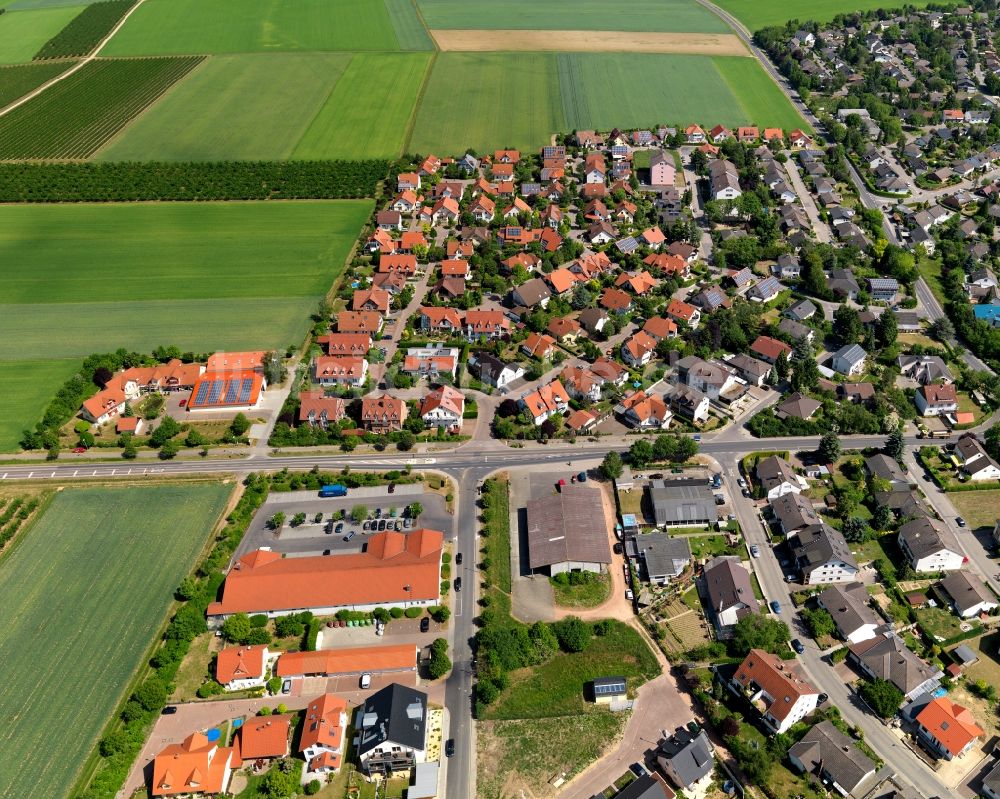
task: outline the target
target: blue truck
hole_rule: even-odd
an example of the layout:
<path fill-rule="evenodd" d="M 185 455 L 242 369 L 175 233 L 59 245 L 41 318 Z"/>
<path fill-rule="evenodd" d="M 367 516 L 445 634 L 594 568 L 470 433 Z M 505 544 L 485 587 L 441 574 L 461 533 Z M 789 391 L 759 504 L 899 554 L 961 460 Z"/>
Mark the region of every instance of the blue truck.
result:
<path fill-rule="evenodd" d="M 323 498 L 340 497 L 347 496 L 348 490 L 346 486 L 339 484 L 322 486 L 319 492 L 319 496 Z"/>

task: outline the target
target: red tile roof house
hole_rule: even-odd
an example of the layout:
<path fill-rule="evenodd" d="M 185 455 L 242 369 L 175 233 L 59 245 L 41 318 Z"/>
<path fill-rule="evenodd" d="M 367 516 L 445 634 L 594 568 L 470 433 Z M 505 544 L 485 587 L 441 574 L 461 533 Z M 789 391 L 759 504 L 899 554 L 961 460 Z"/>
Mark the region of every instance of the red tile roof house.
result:
<path fill-rule="evenodd" d="M 580 280 L 577 274 L 567 267 L 561 267 L 548 275 L 545 279 L 556 295 L 561 295 L 573 289 Z"/>
<path fill-rule="evenodd" d="M 318 356 L 313 361 L 313 382 L 323 385 L 337 385 L 362 386 L 367 378 L 368 372 L 368 363 L 366 359 L 354 356 Z"/>
<path fill-rule="evenodd" d="M 685 135 L 687 143 L 692 144 L 702 144 L 706 142 L 706 135 L 703 129 L 697 125 L 691 125 L 685 129 Z"/>
<path fill-rule="evenodd" d="M 116 433 L 120 434 L 125 433 L 129 433 L 133 435 L 140 435 L 145 426 L 144 420 L 138 417 L 118 417 L 116 424 Z"/>
<path fill-rule="evenodd" d="M 471 278 L 472 274 L 469 262 L 462 260 L 455 259 L 453 260 L 446 260 L 441 262 L 441 274 L 442 278 L 461 278 L 467 280 Z"/>
<path fill-rule="evenodd" d="M 420 188 L 421 184 L 421 179 L 418 173 L 409 172 L 411 173 L 400 173 L 397 177 L 397 191 L 402 192 L 406 190 L 410 190 L 414 191 Z"/>
<path fill-rule="evenodd" d="M 462 328 L 462 317 L 457 309 L 448 307 L 423 306 L 418 311 L 419 329 L 432 331 L 433 333 L 449 335 L 460 332 Z"/>
<path fill-rule="evenodd" d="M 365 357 L 373 344 L 369 334 L 339 333 L 332 333 L 316 338 L 317 344 L 326 348 L 327 355 L 351 355 L 361 357 Z"/>
<path fill-rule="evenodd" d="M 803 676 L 796 661 L 782 661 L 779 657 L 758 649 L 752 649 L 745 659 L 737 668 L 728 687 L 735 693 L 748 699 L 761 716 L 763 722 L 772 732 L 782 733 L 817 709 L 819 693 Z"/>
<path fill-rule="evenodd" d="M 461 392 L 447 385 L 442 385 L 428 394 L 422 399 L 418 413 L 428 426 L 444 428 L 453 432 L 457 432 L 461 430 L 464 413 L 464 397 Z"/>
<path fill-rule="evenodd" d="M 628 426 L 642 430 L 657 429 L 668 429 L 672 422 L 673 414 L 661 396 L 654 394 L 648 394 L 641 390 L 632 393 L 621 402 L 615 409 Z"/>
<path fill-rule="evenodd" d="M 365 249 L 370 253 L 374 253 L 378 252 L 384 254 L 395 252 L 396 243 L 389 232 L 381 229 L 376 229 L 365 245 Z"/>
<path fill-rule="evenodd" d="M 532 332 L 521 345 L 521 350 L 529 356 L 543 360 L 550 356 L 556 347 L 556 341 L 551 336 Z"/>
<path fill-rule="evenodd" d="M 227 792 L 232 770 L 243 765 L 235 747 L 219 747 L 217 742 L 209 742 L 204 734 L 192 733 L 179 744 L 168 745 L 154 758 L 152 782 L 150 791 L 153 796 L 202 795 L 221 794 Z"/>
<path fill-rule="evenodd" d="M 446 348 L 435 345 L 430 347 L 419 347 L 407 349 L 401 369 L 405 373 L 413 375 L 417 379 L 424 377 L 431 379 L 439 379 L 441 375 L 449 375 L 454 379 L 460 352 L 457 348 Z"/>
<path fill-rule="evenodd" d="M 632 302 L 632 295 L 618 289 L 610 288 L 605 288 L 599 300 L 599 305 L 609 311 L 616 312 L 626 312 L 631 308 Z"/>
<path fill-rule="evenodd" d="M 485 222 L 489 222 L 493 220 L 495 213 L 495 203 L 489 198 L 483 195 L 476 199 L 470 208 L 470 212 L 477 221 Z"/>
<path fill-rule="evenodd" d="M 973 715 L 967 708 L 954 703 L 945 696 L 930 701 L 914 718 L 919 738 L 939 757 L 948 760 L 959 757 L 971 749 L 984 734 L 983 729 L 979 727 Z"/>
<path fill-rule="evenodd" d="M 655 253 L 647 256 L 643 259 L 643 263 L 650 267 L 653 271 L 662 273 L 669 276 L 675 276 L 682 280 L 685 280 L 690 277 L 690 265 L 688 261 L 679 256 L 666 253 Z"/>
<path fill-rule="evenodd" d="M 460 216 L 460 208 L 457 200 L 450 197 L 444 197 L 435 202 L 428 215 L 430 224 L 437 224 L 442 221 L 446 222 L 450 221 L 454 222 L 458 220 Z M 422 212 L 421 216 L 423 221 L 424 214 Z"/>
<path fill-rule="evenodd" d="M 295 680 L 305 677 L 328 677 L 357 676 L 365 672 L 381 674 L 415 672 L 417 668 L 419 648 L 413 643 L 404 644 L 355 647 L 283 653 L 278 660 L 274 673 L 280 677 Z"/>
<path fill-rule="evenodd" d="M 712 128 L 709 133 L 709 137 L 713 143 L 720 144 L 732 136 L 732 133 L 724 126 L 720 124 Z"/>
<path fill-rule="evenodd" d="M 398 246 L 401 251 L 405 253 L 412 253 L 416 247 L 429 247 L 429 243 L 422 231 L 404 231 L 400 238 Z"/>
<path fill-rule="evenodd" d="M 271 664 L 277 657 L 277 653 L 271 654 L 265 644 L 257 646 L 236 646 L 223 648 L 217 656 L 215 669 L 216 679 L 228 692 L 263 687 L 268 679 Z"/>
<path fill-rule="evenodd" d="M 792 352 L 792 348 L 785 343 L 771 337 L 761 335 L 751 344 L 750 349 L 755 356 L 770 364 L 774 365 L 783 352 L 787 358 Z"/>
<path fill-rule="evenodd" d="M 658 286 L 658 281 L 651 276 L 646 270 L 633 275 L 624 272 L 615 282 L 615 286 L 619 288 L 624 287 L 631 291 L 635 294 L 641 296 L 650 292 Z"/>
<path fill-rule="evenodd" d="M 683 322 L 693 329 L 696 329 L 700 323 L 701 315 L 699 310 L 693 306 L 685 302 L 677 300 L 671 300 L 666 309 L 666 315 L 676 322 Z"/>
<path fill-rule="evenodd" d="M 417 259 L 415 255 L 409 254 L 383 254 L 379 260 L 377 271 L 381 273 L 397 272 L 402 273 L 408 277 L 415 276 L 417 269 Z"/>
<path fill-rule="evenodd" d="M 291 730 L 291 722 L 296 717 L 292 714 L 285 714 L 247 718 L 237 732 L 234 746 L 239 753 L 240 759 L 245 763 L 253 761 L 266 761 L 287 756 L 290 751 L 289 739 Z"/>
<path fill-rule="evenodd" d="M 443 532 L 422 528 L 405 534 L 393 531 L 373 534 L 368 540 L 366 551 L 332 556 L 312 556 L 285 558 L 279 553 L 261 549 L 248 553 L 237 561 L 227 575 L 223 588 L 222 599 L 209 605 L 206 613 L 213 627 L 220 625 L 226 618 L 236 613 L 265 614 L 272 618 L 308 610 L 317 615 L 332 615 L 341 609 L 370 610 L 376 607 L 424 607 L 438 603 Z"/>
<path fill-rule="evenodd" d="M 605 378 L 584 366 L 566 366 L 559 376 L 559 380 L 564 386 L 567 392 L 572 398 L 579 399 L 585 398 L 595 402 L 600 400 L 602 387 L 606 382 Z"/>
<path fill-rule="evenodd" d="M 331 424 L 335 424 L 345 418 L 346 412 L 346 404 L 343 399 L 326 395 L 323 391 L 302 391 L 299 395 L 300 404 L 298 418 L 299 423 L 306 423 L 313 427 L 328 428 Z"/>
<path fill-rule="evenodd" d="M 342 764 L 345 751 L 345 738 L 347 727 L 347 701 L 334 694 L 327 693 L 313 700 L 306 709 L 304 723 L 300 736 L 299 749 L 306 762 L 306 774 L 327 774 L 336 773 Z"/>
<path fill-rule="evenodd" d="M 519 401 L 520 406 L 530 413 L 536 426 L 540 426 L 545 420 L 554 415 L 562 413 L 568 408 L 570 397 L 559 380 L 555 379 L 551 383 L 541 386 L 536 390 L 525 395 Z"/>
<path fill-rule="evenodd" d="M 404 401 L 386 394 L 376 397 L 369 397 L 362 400 L 361 422 L 364 429 L 369 432 L 380 433 L 397 432 L 401 430 L 407 415 L 407 407 Z"/>
<path fill-rule="evenodd" d="M 478 339 L 494 340 L 510 333 L 510 321 L 500 310 L 470 310 L 465 313 L 463 323 L 466 338 L 471 341 Z"/>
<path fill-rule="evenodd" d="M 375 311 L 384 315 L 388 314 L 391 302 L 391 298 L 388 291 L 378 288 L 357 289 L 353 293 L 351 310 L 358 311 Z"/>
<path fill-rule="evenodd" d="M 336 324 L 338 333 L 365 334 L 374 337 L 378 335 L 382 328 L 384 318 L 378 312 L 368 311 L 343 311 L 338 314 Z"/>
<path fill-rule="evenodd" d="M 393 211 L 400 213 L 413 213 L 420 205 L 417 195 L 412 191 L 407 190 L 400 193 L 395 197 L 390 206 Z"/>
<path fill-rule="evenodd" d="M 621 357 L 630 366 L 634 368 L 642 367 L 650 361 L 655 354 L 657 341 L 645 332 L 639 331 L 624 341 L 621 346 Z"/>
<path fill-rule="evenodd" d="M 657 316 L 647 320 L 642 329 L 642 331 L 654 339 L 657 343 L 664 339 L 672 339 L 677 338 L 679 331 L 677 324 L 672 320 Z"/>
<path fill-rule="evenodd" d="M 580 323 L 574 319 L 566 317 L 551 320 L 546 329 L 548 333 L 561 343 L 575 343 L 577 339 L 582 333 L 582 327 Z"/>
<path fill-rule="evenodd" d="M 925 417 L 943 415 L 956 412 L 959 408 L 957 393 L 954 385 L 946 384 L 930 384 L 919 387 L 914 396 L 914 401 L 919 413 Z"/>
<path fill-rule="evenodd" d="M 737 131 L 737 140 L 742 143 L 753 142 L 757 141 L 759 137 L 759 132 L 757 127 L 748 126 L 750 127 L 739 127 Z"/>

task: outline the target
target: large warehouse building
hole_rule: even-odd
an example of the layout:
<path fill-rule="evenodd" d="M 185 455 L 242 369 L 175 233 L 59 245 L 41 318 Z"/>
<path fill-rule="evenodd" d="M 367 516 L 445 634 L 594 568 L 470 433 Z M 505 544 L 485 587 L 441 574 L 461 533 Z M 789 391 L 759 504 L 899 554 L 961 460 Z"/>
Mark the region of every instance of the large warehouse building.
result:
<path fill-rule="evenodd" d="M 551 575 L 572 571 L 604 572 L 612 560 L 608 534 L 608 527 L 600 489 L 571 484 L 562 486 L 560 493 L 550 497 L 532 500 L 527 503 L 527 533 L 530 569 L 535 572 L 541 570 Z"/>

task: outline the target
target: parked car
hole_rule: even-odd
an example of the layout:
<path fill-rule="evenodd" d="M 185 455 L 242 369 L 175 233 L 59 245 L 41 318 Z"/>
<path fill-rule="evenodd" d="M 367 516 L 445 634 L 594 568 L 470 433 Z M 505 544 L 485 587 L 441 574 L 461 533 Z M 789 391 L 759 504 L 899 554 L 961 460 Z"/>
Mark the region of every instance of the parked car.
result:
<path fill-rule="evenodd" d="M 383 531 L 387 529 L 388 521 L 384 518 L 379 520 L 378 527 L 379 531 Z"/>
<path fill-rule="evenodd" d="M 344 529 L 345 526 L 343 522 L 341 522 L 336 525 L 334 532 L 338 534 L 342 533 Z"/>
<path fill-rule="evenodd" d="M 332 550 L 330 549 L 325 549 L 322 554 L 325 556 L 328 556 L 332 554 Z"/>
<path fill-rule="evenodd" d="M 389 483 L 391 484 L 388 484 L 387 490 L 389 494 L 393 494 L 395 490 L 395 484 L 393 483 Z"/>
<path fill-rule="evenodd" d="M 750 553 L 753 558 L 760 558 L 760 551 L 758 545 L 751 545 L 750 549 Z"/>
<path fill-rule="evenodd" d="M 402 523 L 404 529 L 410 529 L 413 525 L 412 520 L 409 518 L 405 518 Z"/>
<path fill-rule="evenodd" d="M 461 590 L 462 581 L 461 577 L 456 577 L 454 581 L 454 590 L 459 593 Z"/>
<path fill-rule="evenodd" d="M 625 596 L 626 600 L 631 601 L 633 600 L 634 596 L 633 592 L 630 588 L 626 588 L 625 591 Z"/>
<path fill-rule="evenodd" d="M 371 686 L 371 673 L 362 673 L 360 680 L 360 689 L 366 689 Z"/>
<path fill-rule="evenodd" d="M 445 746 L 445 755 L 450 758 L 454 755 L 455 751 L 455 743 L 454 739 L 447 739 Z"/>
<path fill-rule="evenodd" d="M 347 535 L 343 537 L 343 542 L 347 542 L 351 541 L 356 534 L 356 531 L 351 530 Z"/>
<path fill-rule="evenodd" d="M 743 488 L 742 491 L 742 495 L 747 498 L 751 497 L 751 493 L 748 488 Z"/>
<path fill-rule="evenodd" d="M 382 514 L 382 510 L 379 506 L 375 508 L 374 517 L 377 519 L 381 518 Z"/>
<path fill-rule="evenodd" d="M 956 517 L 956 523 L 958 527 L 962 527 L 963 529 L 966 525 L 966 522 L 963 517 Z"/>
<path fill-rule="evenodd" d="M 747 487 L 747 483 L 745 479 L 743 477 L 739 477 L 737 481 L 739 487 L 741 488 L 745 488 Z"/>
<path fill-rule="evenodd" d="M 168 705 L 161 710 L 161 715 L 172 715 L 177 713 L 177 707 L 172 705 Z"/>
<path fill-rule="evenodd" d="M 629 766 L 630 771 L 638 778 L 644 777 L 648 773 L 645 767 L 640 763 L 636 762 Z"/>
<path fill-rule="evenodd" d="M 86 452 L 88 448 L 81 446 L 77 446 L 79 447 L 75 447 L 72 451 L 77 454 L 81 454 Z"/>
<path fill-rule="evenodd" d="M 403 528 L 403 520 L 401 520 L 397 519 L 394 525 L 394 529 L 397 531 L 401 531 Z"/>
<path fill-rule="evenodd" d="M 365 531 L 369 530 L 371 522 L 367 520 L 363 522 L 363 524 L 362 529 Z"/>
<path fill-rule="evenodd" d="M 461 565 L 463 561 L 463 555 L 461 552 L 457 553 L 455 557 L 455 561 L 456 565 Z"/>
<path fill-rule="evenodd" d="M 281 692 L 284 694 L 290 693 L 291 687 L 291 679 L 285 679 L 282 684 Z"/>
<path fill-rule="evenodd" d="M 805 647 L 799 639 L 794 639 L 790 642 L 792 648 L 797 654 L 801 654 L 805 652 Z"/>
<path fill-rule="evenodd" d="M 623 547 L 621 542 L 615 542 L 613 546 L 613 550 L 614 554 L 623 554 Z"/>
<path fill-rule="evenodd" d="M 423 634 L 429 631 L 430 623 L 430 618 L 425 616 L 421 618 L 420 625 L 420 630 Z"/>
<path fill-rule="evenodd" d="M 701 442 L 702 438 L 700 434 L 695 434 L 692 439 L 696 442 Z"/>
<path fill-rule="evenodd" d="M 770 602 L 770 607 L 773 613 L 777 614 L 781 614 L 781 605 L 779 601 L 775 600 Z"/>

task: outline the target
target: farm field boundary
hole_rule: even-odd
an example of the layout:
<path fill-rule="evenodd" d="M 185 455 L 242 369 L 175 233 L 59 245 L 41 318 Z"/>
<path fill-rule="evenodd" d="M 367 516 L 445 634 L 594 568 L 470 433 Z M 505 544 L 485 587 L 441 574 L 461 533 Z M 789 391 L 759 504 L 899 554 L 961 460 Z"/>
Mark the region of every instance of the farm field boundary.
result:
<path fill-rule="evenodd" d="M 82 3 L 64 6 L 20 11 L 8 10 L 0 16 L 0 63 L 24 63 L 30 61 L 42 46 L 68 24 L 83 8 Z"/>
<path fill-rule="evenodd" d="M 126 685 L 140 665 L 171 604 L 173 589 L 196 561 L 232 490 L 221 483 L 74 489 L 63 490 L 1 566 L 5 578 L 0 588 L 0 599 L 8 610 L 6 634 L 0 642 L 0 659 L 7 667 L 7 689 L 0 698 L 0 710 L 8 722 L 0 732 L 0 743 L 6 756 L 0 764 L 0 794 L 25 799 L 57 799 L 67 794 Z M 75 731 L 60 744 L 65 756 L 53 761 L 44 743 L 56 727 Z"/>
<path fill-rule="evenodd" d="M 135 4 L 137 0 L 108 0 L 87 6 L 60 31 L 40 48 L 34 59 L 39 60 L 70 57 L 81 57 L 89 54 L 110 34 Z"/>
<path fill-rule="evenodd" d="M 55 63 L 36 63 L 8 66 L 0 66 L 0 109 L 19 99 L 72 66 L 75 61 L 67 61 Z"/>
<path fill-rule="evenodd" d="M 828 22 L 839 14 L 849 14 L 876 9 L 900 9 L 903 3 L 890 0 L 712 0 L 712 2 L 739 19 L 752 32 L 771 25 L 782 25 L 788 21 L 794 19 L 805 21 Z M 919 8 L 927 6 L 931 0 L 917 0 L 905 4 Z"/>
<path fill-rule="evenodd" d="M 175 82 L 198 64 L 203 58 L 197 57 L 124 60 L 97 60 L 87 63 L 78 70 L 0 118 L 0 159 L 9 160 L 33 159 L 72 159 L 87 158 Z"/>
<path fill-rule="evenodd" d="M 488 52 L 492 51 L 575 52 L 674 53 L 751 57 L 749 52 L 735 34 L 602 31 L 576 30 L 555 31 L 534 30 L 433 29 L 431 33 L 441 51 Z"/>

